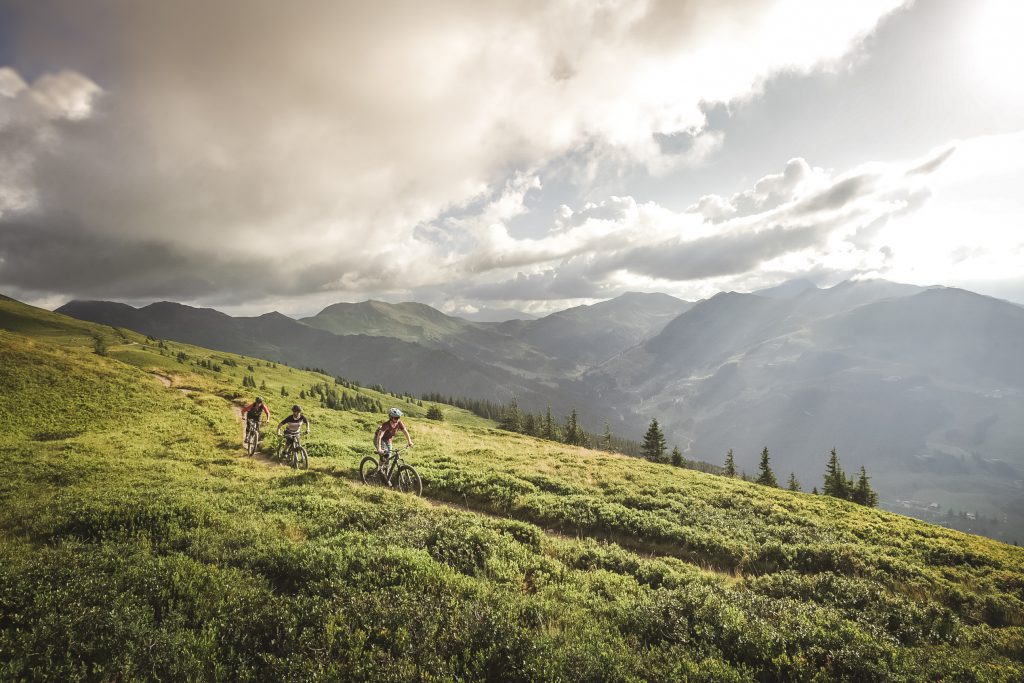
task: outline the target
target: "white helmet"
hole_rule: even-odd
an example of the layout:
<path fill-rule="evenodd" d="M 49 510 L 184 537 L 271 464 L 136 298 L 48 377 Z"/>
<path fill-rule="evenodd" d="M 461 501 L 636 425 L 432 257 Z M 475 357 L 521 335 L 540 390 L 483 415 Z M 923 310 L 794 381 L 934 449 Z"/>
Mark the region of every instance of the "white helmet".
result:
<path fill-rule="evenodd" d="M 388 412 L 390 418 L 402 418 L 402 412 L 397 408 L 391 407 Z"/>

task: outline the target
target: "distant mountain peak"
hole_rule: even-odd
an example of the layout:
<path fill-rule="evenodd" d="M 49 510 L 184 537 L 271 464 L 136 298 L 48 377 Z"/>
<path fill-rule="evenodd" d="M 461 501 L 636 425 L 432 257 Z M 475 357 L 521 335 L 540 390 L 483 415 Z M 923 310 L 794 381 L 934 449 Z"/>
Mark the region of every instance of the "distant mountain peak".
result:
<path fill-rule="evenodd" d="M 819 289 L 816 284 L 805 278 L 800 278 L 787 281 L 775 286 L 751 292 L 762 297 L 779 299 L 796 297 L 808 291 Z"/>

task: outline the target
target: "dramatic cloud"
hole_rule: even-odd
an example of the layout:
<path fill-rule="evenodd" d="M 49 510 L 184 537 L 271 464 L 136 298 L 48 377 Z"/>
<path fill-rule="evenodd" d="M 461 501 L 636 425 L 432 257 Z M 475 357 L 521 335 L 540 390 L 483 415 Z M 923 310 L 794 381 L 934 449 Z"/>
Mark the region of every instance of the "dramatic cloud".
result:
<path fill-rule="evenodd" d="M 505 268 L 516 270 L 507 277 L 475 283 L 458 282 L 450 294 L 506 302 L 538 311 L 537 300 L 571 301 L 610 297 L 632 288 L 667 291 L 692 298 L 741 284 L 743 289 L 765 286 L 793 276 L 845 278 L 865 274 L 885 274 L 895 253 L 886 241 L 895 236 L 889 225 L 925 208 L 934 177 L 955 154 L 954 148 L 944 148 L 924 159 L 892 164 L 869 164 L 838 175 L 812 166 L 802 159 L 792 159 L 781 173 L 764 176 L 750 189 L 728 198 L 710 195 L 678 213 L 650 203 L 638 204 L 630 197 L 618 197 L 574 211 L 564 206 L 556 213 L 549 235 L 538 239 L 512 239 L 501 225 L 494 225 L 464 266 L 464 272 L 479 272 L 481 262 L 494 274 Z"/>
<path fill-rule="evenodd" d="M 585 178 L 603 164 L 634 165 L 654 173 L 703 160 L 722 143 L 722 133 L 708 130 L 702 104 L 754 97 L 773 74 L 827 68 L 839 63 L 901 0 L 875 0 L 836 6 L 780 0 L 751 2 L 503 2 L 369 3 L 244 1 L 143 3 L 130 1 L 5 3 L 1 15 L 12 18 L 18 69 L 0 69 L 0 286 L 81 296 L 144 296 L 216 301 L 409 289 L 587 254 L 602 246 L 626 248 L 614 218 L 582 217 L 532 241 L 514 238 L 508 222 L 552 169 L 576 168 L 565 177 Z M 76 261 L 71 249 L 43 245 L 44 241 L 98 250 L 107 260 L 93 274 Z M 637 208 L 637 230 L 657 211 Z"/>

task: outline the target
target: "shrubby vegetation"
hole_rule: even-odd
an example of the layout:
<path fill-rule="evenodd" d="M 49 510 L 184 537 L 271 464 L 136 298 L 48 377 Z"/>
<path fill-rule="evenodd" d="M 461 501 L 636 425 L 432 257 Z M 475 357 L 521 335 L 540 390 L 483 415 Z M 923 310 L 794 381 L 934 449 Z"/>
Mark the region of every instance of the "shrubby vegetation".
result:
<path fill-rule="evenodd" d="M 417 442 L 413 458 L 434 503 L 355 483 L 354 467 L 369 448 L 377 413 L 311 405 L 310 471 L 297 472 L 242 456 L 236 408 L 252 398 L 247 361 L 236 356 L 216 374 L 176 362 L 174 353 L 197 359 L 223 359 L 197 347 L 168 343 L 170 356 L 129 343 L 110 345 L 107 357 L 92 353 L 94 326 L 0 301 L 0 335 L 0 420 L 0 586 L 0 680 L 401 680 L 1018 681 L 1024 676 L 1024 550 L 828 497 L 796 493 L 508 432 L 466 411 L 448 408 L 443 422 L 421 419 L 431 407 L 366 389 L 350 389 L 369 401 L 401 404 Z M 319 375 L 259 364 L 260 381 L 296 394 L 324 381 Z"/>

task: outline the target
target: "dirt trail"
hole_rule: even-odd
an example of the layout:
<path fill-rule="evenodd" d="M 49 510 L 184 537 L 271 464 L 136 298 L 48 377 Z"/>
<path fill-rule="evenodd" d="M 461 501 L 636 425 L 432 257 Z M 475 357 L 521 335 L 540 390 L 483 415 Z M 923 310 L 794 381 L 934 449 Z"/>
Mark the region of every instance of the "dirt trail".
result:
<path fill-rule="evenodd" d="M 257 450 L 256 454 L 251 457 L 251 459 L 268 467 L 283 466 L 282 462 L 265 454 L 262 450 Z M 243 431 L 242 437 L 244 440 L 244 419 L 239 406 L 232 406 L 233 413 L 237 419 L 241 424 Z M 261 441 L 260 448 L 262 449 L 265 441 L 266 433 L 261 431 Z M 244 449 L 240 447 L 239 449 L 243 456 L 248 458 L 250 457 Z"/>
<path fill-rule="evenodd" d="M 169 388 L 174 388 L 174 377 L 152 372 L 151 375 L 153 377 L 166 387 Z M 196 390 L 185 388 L 177 387 L 178 391 L 187 396 L 198 393 Z"/>

